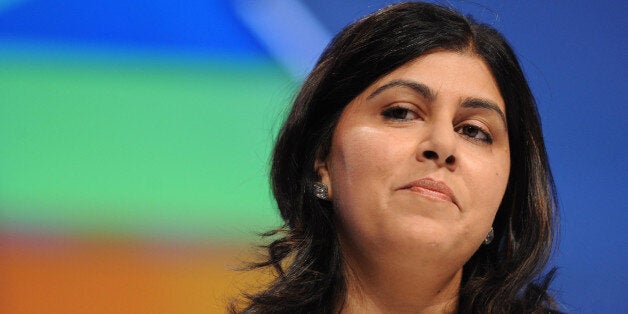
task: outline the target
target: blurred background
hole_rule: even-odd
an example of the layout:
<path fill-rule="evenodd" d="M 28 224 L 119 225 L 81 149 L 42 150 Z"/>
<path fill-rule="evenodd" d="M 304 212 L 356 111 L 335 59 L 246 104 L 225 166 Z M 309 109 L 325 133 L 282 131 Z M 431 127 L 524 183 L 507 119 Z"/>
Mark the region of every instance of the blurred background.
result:
<path fill-rule="evenodd" d="M 176 1 L 115 0 L 0 0 L 0 313 L 220 313 L 239 289 L 255 289 L 268 277 L 263 273 L 241 273 L 231 270 L 256 256 L 251 244 L 261 244 L 257 233 L 280 225 L 268 187 L 269 152 L 289 102 L 326 44 L 344 25 L 393 1 L 237 0 Z M 516 49 L 538 101 L 561 206 L 561 235 L 552 264 L 559 267 L 553 289 L 569 313 L 628 313 L 627 240 L 626 174 L 627 72 L 626 38 L 628 3 L 617 1 L 449 1 L 436 2 L 451 6 L 501 30 Z"/>

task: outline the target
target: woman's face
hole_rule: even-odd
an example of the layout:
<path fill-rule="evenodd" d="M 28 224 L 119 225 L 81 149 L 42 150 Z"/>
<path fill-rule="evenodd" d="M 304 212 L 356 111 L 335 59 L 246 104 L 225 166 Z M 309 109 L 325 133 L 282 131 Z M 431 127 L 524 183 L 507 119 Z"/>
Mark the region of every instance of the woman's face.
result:
<path fill-rule="evenodd" d="M 469 53 L 438 51 L 417 58 L 376 81 L 348 104 L 341 116 L 333 136 L 330 152 L 326 159 L 317 161 L 316 168 L 322 180 L 329 188 L 329 195 L 334 204 L 336 220 L 343 252 L 350 260 L 371 260 L 375 258 L 394 263 L 439 262 L 441 268 L 459 270 L 481 244 L 490 228 L 505 191 L 510 169 L 509 145 L 504 102 L 489 68 L 481 58 Z"/>

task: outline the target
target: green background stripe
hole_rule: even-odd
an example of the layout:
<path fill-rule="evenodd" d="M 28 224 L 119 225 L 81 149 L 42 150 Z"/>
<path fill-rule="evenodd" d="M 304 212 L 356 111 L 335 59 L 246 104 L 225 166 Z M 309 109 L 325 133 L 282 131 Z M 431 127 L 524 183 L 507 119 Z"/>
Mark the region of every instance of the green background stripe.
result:
<path fill-rule="evenodd" d="M 130 62 L 66 55 L 49 58 L 11 51 L 0 55 L 0 216 L 3 225 L 56 229 L 95 233 L 181 235 L 187 237 L 207 236 L 223 238 L 245 237 L 253 230 L 275 226 L 277 219 L 268 187 L 268 161 L 273 139 L 296 84 L 269 60 L 252 58 L 230 62 L 197 59 L 184 62 L 175 59 L 137 56 Z"/>

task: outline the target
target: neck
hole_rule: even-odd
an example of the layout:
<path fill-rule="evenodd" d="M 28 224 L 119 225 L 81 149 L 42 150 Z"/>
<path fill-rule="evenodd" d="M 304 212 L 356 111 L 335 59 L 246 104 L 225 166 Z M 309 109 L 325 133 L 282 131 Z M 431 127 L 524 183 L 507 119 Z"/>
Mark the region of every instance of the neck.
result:
<path fill-rule="evenodd" d="M 375 265 L 356 264 L 346 260 L 345 265 L 345 276 L 347 284 L 347 297 L 341 313 L 345 314 L 352 313 L 455 313 L 457 309 L 458 294 L 462 275 L 462 269 L 448 275 L 439 272 L 437 268 L 433 269 L 429 267 L 400 267 L 383 262 Z"/>

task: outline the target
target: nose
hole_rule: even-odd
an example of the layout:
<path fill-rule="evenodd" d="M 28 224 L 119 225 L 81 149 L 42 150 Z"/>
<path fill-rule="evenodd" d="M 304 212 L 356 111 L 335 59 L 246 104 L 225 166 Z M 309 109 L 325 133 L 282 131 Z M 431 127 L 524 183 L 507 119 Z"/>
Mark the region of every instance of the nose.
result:
<path fill-rule="evenodd" d="M 456 134 L 451 124 L 443 123 L 439 124 L 433 123 L 426 126 L 417 148 L 416 159 L 421 162 L 433 161 L 440 167 L 445 167 L 451 171 L 455 170 L 457 165 L 456 146 Z"/>

